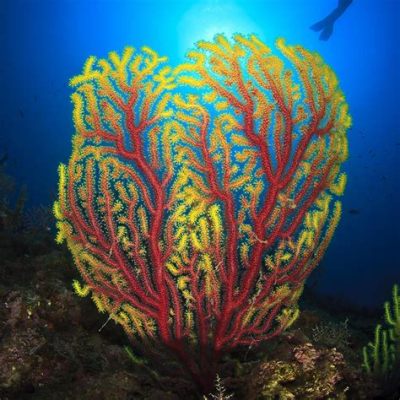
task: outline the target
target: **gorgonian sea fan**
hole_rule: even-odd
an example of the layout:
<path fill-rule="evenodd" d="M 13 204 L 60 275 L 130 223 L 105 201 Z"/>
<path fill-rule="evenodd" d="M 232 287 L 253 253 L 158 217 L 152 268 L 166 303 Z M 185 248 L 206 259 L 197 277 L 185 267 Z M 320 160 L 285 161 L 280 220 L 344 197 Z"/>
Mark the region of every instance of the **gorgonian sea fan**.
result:
<path fill-rule="evenodd" d="M 343 194 L 347 176 L 339 168 L 348 155 L 346 133 L 351 123 L 346 102 L 333 72 L 318 55 L 298 46 L 289 46 L 279 39 L 273 51 L 255 36 L 236 35 L 232 41 L 219 34 L 213 42 L 202 41 L 187 55 L 188 61 L 174 69 L 165 64 L 167 60 L 145 46 L 139 53 L 127 47 L 121 56 L 112 51 L 107 59 L 88 58 L 81 75 L 72 78 L 75 134 L 69 165 L 60 165 L 59 198 L 54 207 L 59 229 L 57 242 L 66 241 L 85 283 L 73 282 L 79 295 L 91 295 L 99 310 L 121 324 L 130 337 L 150 348 L 149 344 L 158 343 L 174 352 L 203 388 L 213 379 L 213 366 L 222 353 L 241 345 L 253 345 L 277 335 L 293 323 L 298 314 L 297 302 L 306 278 L 321 259 L 332 237 L 341 214 L 341 203 L 333 198 Z"/>

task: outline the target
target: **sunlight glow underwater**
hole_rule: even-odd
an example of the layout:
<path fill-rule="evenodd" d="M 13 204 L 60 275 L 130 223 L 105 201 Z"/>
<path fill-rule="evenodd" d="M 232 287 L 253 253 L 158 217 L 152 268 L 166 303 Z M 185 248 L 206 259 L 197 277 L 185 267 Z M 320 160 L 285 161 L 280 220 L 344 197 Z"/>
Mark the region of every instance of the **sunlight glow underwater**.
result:
<path fill-rule="evenodd" d="M 261 38 L 264 36 L 263 31 L 246 13 L 244 9 L 240 7 L 232 1 L 212 0 L 205 0 L 205 1 L 194 4 L 183 16 L 178 28 L 179 38 L 179 52 L 182 57 L 187 51 L 193 47 L 193 44 L 199 40 L 212 40 L 217 33 L 224 33 L 228 38 L 237 33 L 246 34 L 255 33 Z"/>

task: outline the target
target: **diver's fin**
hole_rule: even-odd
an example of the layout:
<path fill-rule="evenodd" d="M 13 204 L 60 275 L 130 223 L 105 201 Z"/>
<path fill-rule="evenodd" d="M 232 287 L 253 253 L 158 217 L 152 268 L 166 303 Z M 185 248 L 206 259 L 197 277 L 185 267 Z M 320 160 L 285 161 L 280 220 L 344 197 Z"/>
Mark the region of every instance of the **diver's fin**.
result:
<path fill-rule="evenodd" d="M 326 41 L 329 39 L 333 32 L 333 28 L 334 24 L 332 23 L 328 23 L 330 24 L 326 24 L 319 37 L 320 40 Z"/>
<path fill-rule="evenodd" d="M 322 20 L 316 23 L 311 26 L 310 25 L 310 29 L 317 32 L 318 31 L 320 31 L 325 28 L 327 22 L 325 17 L 325 19 Z"/>

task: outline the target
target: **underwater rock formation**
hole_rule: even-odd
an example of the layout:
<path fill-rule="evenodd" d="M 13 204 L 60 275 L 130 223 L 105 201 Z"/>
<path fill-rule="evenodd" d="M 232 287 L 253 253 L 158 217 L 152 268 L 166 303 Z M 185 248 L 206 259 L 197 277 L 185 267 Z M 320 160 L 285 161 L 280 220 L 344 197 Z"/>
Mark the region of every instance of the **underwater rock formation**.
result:
<path fill-rule="evenodd" d="M 199 42 L 196 49 L 188 53 L 188 61 L 174 69 L 165 64 L 167 60 L 145 46 L 140 52 L 127 47 L 121 56 L 112 51 L 107 59 L 88 58 L 81 75 L 71 79 L 75 132 L 72 154 L 68 164 L 59 166 L 59 198 L 53 207 L 59 230 L 57 242 L 66 241 L 85 283 L 73 282 L 78 296 L 90 295 L 100 311 L 105 312 L 125 329 L 131 339 L 145 352 L 159 356 L 159 344 L 174 353 L 201 387 L 208 390 L 214 381 L 217 363 L 223 353 L 242 345 L 252 347 L 279 334 L 295 321 L 299 313 L 297 305 L 305 280 L 321 259 L 333 235 L 341 214 L 341 202 L 334 198 L 343 194 L 347 177 L 340 169 L 348 154 L 346 132 L 351 123 L 346 102 L 333 72 L 318 55 L 298 46 L 289 46 L 279 39 L 274 51 L 256 37 L 236 35 L 233 42 L 218 34 L 213 42 Z"/>

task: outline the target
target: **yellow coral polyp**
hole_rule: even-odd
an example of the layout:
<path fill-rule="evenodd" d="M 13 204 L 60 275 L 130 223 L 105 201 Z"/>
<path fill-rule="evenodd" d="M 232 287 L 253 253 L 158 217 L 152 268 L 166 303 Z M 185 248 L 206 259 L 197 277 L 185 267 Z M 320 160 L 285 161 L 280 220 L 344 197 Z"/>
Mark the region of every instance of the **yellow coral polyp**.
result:
<path fill-rule="evenodd" d="M 300 312 L 299 308 L 296 307 L 295 309 L 285 309 L 281 317 L 280 317 L 286 329 L 290 328 L 298 318 L 300 314 Z"/>
<path fill-rule="evenodd" d="M 249 325 L 250 322 L 254 315 L 256 311 L 257 310 L 253 307 L 251 307 L 247 312 L 243 318 L 243 326 L 245 326 Z"/>
<path fill-rule="evenodd" d="M 120 201 L 116 201 L 118 202 L 115 202 L 112 208 L 112 211 L 116 213 L 117 213 L 123 210 L 123 203 Z"/>
<path fill-rule="evenodd" d="M 166 267 L 171 274 L 175 276 L 179 275 L 179 268 L 174 264 L 170 262 L 169 261 L 166 265 Z"/>
<path fill-rule="evenodd" d="M 193 232 L 190 232 L 190 236 L 192 245 L 195 250 L 202 250 L 204 247 L 199 238 L 196 232 L 191 231 Z"/>
<path fill-rule="evenodd" d="M 194 299 L 190 291 L 186 289 L 185 288 L 182 292 L 182 294 L 185 300 L 189 302 L 193 300 L 194 300 Z"/>
<path fill-rule="evenodd" d="M 330 191 L 337 196 L 342 196 L 344 192 L 347 181 L 347 176 L 345 173 L 341 173 L 337 179 L 337 181 L 332 183 L 330 186 Z"/>
<path fill-rule="evenodd" d="M 66 238 L 66 237 L 63 231 L 63 226 L 62 222 L 57 222 L 56 226 L 57 228 L 57 233 L 56 238 L 55 240 L 57 244 L 62 244 Z"/>
<path fill-rule="evenodd" d="M 280 258 L 281 261 L 287 261 L 291 259 L 292 258 L 292 254 L 288 253 L 284 253 Z"/>
<path fill-rule="evenodd" d="M 177 250 L 179 251 L 183 251 L 186 246 L 188 242 L 188 234 L 184 233 L 180 238 L 180 239 L 177 246 Z"/>
<path fill-rule="evenodd" d="M 56 219 L 59 220 L 63 219 L 63 215 L 61 211 L 60 205 L 58 201 L 56 201 L 53 206 L 53 213 Z"/>
<path fill-rule="evenodd" d="M 143 233 L 146 234 L 148 233 L 148 220 L 145 209 L 143 207 L 139 207 L 137 212 L 139 220 L 139 223 Z"/>
<path fill-rule="evenodd" d="M 200 217 L 204 212 L 204 204 L 200 203 L 197 207 L 193 208 L 189 213 L 188 217 L 189 219 L 189 223 L 194 224 L 198 221 Z"/>
<path fill-rule="evenodd" d="M 179 289 L 179 290 L 183 290 L 187 288 L 187 285 L 190 280 L 191 279 L 187 276 L 180 276 L 177 281 L 177 285 Z"/>
<path fill-rule="evenodd" d="M 92 299 L 96 306 L 97 310 L 101 313 L 102 313 L 106 312 L 106 308 L 104 303 L 100 296 L 92 295 Z"/>
<path fill-rule="evenodd" d="M 212 205 L 209 209 L 208 213 L 211 219 L 212 225 L 214 230 L 217 235 L 220 235 L 222 232 L 222 220 L 220 214 L 220 209 L 218 205 Z"/>
<path fill-rule="evenodd" d="M 208 223 L 205 217 L 201 218 L 198 223 L 199 227 L 199 233 L 200 241 L 202 244 L 204 248 L 206 248 L 210 246 L 210 232 L 209 228 Z"/>
<path fill-rule="evenodd" d="M 73 284 L 72 285 L 76 294 L 80 297 L 86 297 L 90 292 L 91 291 L 89 286 L 85 285 L 82 286 L 78 280 L 73 280 Z"/>
<path fill-rule="evenodd" d="M 211 272 L 213 269 L 212 264 L 212 260 L 210 255 L 206 253 L 203 256 L 202 261 L 202 265 L 201 263 L 202 269 L 206 272 Z"/>
<path fill-rule="evenodd" d="M 192 330 L 193 326 L 193 313 L 189 311 L 186 311 L 185 314 L 185 321 L 186 325 L 189 330 Z"/>

